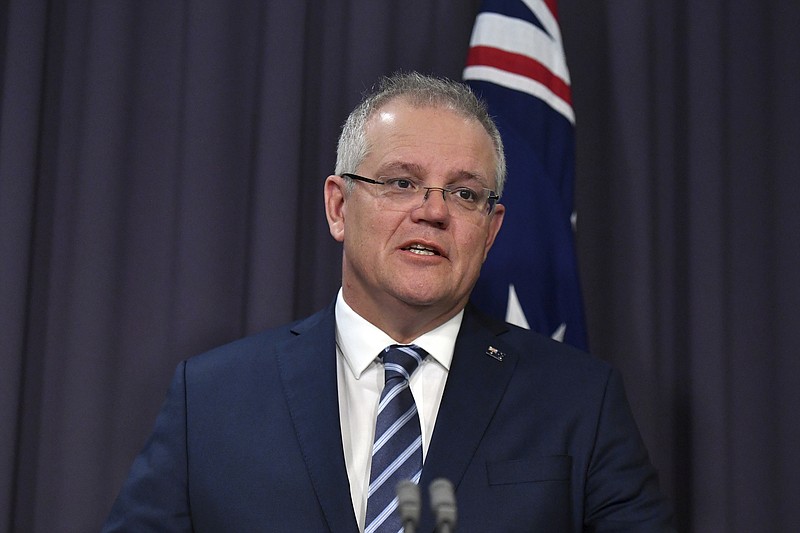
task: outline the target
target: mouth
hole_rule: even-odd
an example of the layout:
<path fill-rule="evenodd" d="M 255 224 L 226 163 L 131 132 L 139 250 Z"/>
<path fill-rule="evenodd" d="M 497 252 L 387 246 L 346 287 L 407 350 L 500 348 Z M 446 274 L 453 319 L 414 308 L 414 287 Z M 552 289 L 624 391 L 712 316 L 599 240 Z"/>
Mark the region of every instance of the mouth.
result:
<path fill-rule="evenodd" d="M 414 243 L 401 249 L 407 251 L 414 254 L 422 256 L 441 256 L 442 254 L 437 248 L 430 246 L 423 245 L 418 243 Z"/>

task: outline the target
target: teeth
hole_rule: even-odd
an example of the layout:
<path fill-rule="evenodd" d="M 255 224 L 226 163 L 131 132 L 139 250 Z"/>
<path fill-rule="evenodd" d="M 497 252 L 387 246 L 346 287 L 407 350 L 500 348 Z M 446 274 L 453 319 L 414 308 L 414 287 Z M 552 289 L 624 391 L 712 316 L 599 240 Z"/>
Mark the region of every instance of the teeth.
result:
<path fill-rule="evenodd" d="M 420 255 L 437 255 L 435 251 L 431 250 L 420 245 L 413 245 L 409 247 L 408 246 L 407 250 L 413 253 Z"/>
<path fill-rule="evenodd" d="M 422 249 L 410 248 L 409 251 L 415 254 L 422 255 L 435 255 L 433 251 Z"/>

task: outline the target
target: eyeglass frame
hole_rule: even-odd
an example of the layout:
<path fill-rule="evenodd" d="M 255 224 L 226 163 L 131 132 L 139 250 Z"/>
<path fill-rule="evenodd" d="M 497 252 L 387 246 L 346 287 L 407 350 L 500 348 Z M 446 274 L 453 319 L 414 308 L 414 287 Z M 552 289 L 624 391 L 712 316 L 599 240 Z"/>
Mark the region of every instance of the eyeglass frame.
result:
<path fill-rule="evenodd" d="M 500 198 L 496 191 L 485 187 L 479 187 L 490 193 L 486 199 L 488 208 L 483 215 L 488 216 L 492 214 L 496 205 Z M 442 191 L 443 199 L 446 203 L 446 194 L 452 194 L 456 192 L 458 188 L 441 187 L 418 185 L 421 189 L 425 189 L 425 193 L 423 196 L 423 202 L 428 199 L 428 196 L 431 190 Z M 342 173 L 341 176 L 347 178 L 370 184 L 379 185 L 387 185 L 387 182 L 381 181 L 351 173 Z"/>

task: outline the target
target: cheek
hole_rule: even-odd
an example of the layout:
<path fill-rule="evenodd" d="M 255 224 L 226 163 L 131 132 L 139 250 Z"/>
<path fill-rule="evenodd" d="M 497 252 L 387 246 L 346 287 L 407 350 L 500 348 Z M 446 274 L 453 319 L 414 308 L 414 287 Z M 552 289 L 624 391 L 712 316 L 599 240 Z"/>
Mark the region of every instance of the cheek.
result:
<path fill-rule="evenodd" d="M 460 255 L 459 255 L 462 272 L 466 278 L 477 278 L 480 272 L 482 266 L 486 258 L 486 236 L 485 232 L 480 231 L 471 236 L 471 238 L 463 240 L 459 244 Z"/>
<path fill-rule="evenodd" d="M 477 262 L 482 263 L 486 254 L 486 246 L 488 235 L 484 228 L 471 226 L 463 230 L 461 238 L 458 239 L 458 249 L 461 250 L 465 260 L 470 263 Z"/>
<path fill-rule="evenodd" d="M 374 247 L 381 249 L 385 248 L 390 245 L 392 240 L 403 224 L 404 214 L 388 211 L 376 213 L 370 217 L 362 220 L 360 233 L 362 241 L 369 242 Z"/>
<path fill-rule="evenodd" d="M 390 224 L 378 217 L 369 217 L 371 218 L 362 219 L 352 232 L 348 234 L 345 242 L 351 246 L 353 251 L 363 258 L 373 258 L 381 253 L 387 246 L 392 234 Z"/>

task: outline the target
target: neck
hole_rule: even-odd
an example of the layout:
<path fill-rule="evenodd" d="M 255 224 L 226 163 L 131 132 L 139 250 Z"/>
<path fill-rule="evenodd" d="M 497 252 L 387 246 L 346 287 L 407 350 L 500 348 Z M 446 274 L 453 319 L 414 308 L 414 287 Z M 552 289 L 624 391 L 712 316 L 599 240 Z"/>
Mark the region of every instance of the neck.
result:
<path fill-rule="evenodd" d="M 400 301 L 394 301 L 389 304 L 381 305 L 377 310 L 371 301 L 364 301 L 349 294 L 345 287 L 343 291 L 343 298 L 350 308 L 385 333 L 399 344 L 409 344 L 422 335 L 442 325 L 459 313 L 466 306 L 466 301 L 446 309 L 432 305 L 428 306 L 411 304 Z"/>

